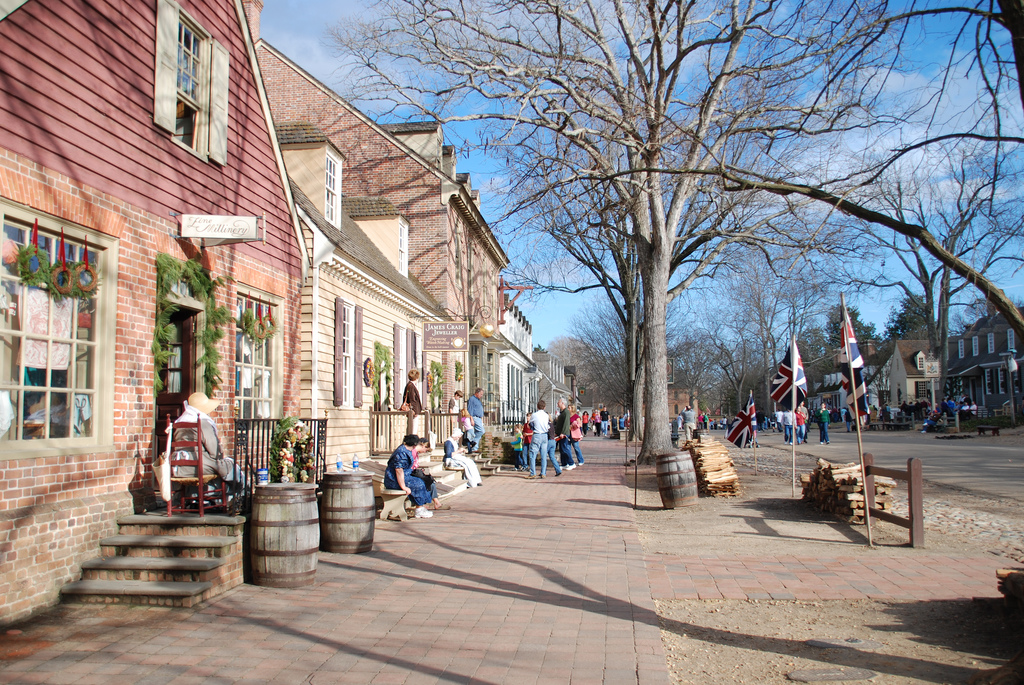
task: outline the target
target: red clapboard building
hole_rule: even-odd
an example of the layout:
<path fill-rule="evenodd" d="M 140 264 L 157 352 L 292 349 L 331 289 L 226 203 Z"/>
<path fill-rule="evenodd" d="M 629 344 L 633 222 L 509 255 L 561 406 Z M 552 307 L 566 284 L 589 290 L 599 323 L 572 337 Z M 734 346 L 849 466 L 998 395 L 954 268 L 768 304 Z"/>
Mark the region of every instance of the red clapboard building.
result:
<path fill-rule="evenodd" d="M 152 464 L 162 415 L 175 413 L 191 392 L 202 391 L 223 402 L 214 414 L 226 454 L 232 454 L 233 417 L 275 417 L 298 412 L 299 359 L 285 351 L 300 349 L 297 305 L 306 259 L 243 10 L 236 0 L 13 0 L 0 4 L 0 213 L 2 220 L 0 300 L 0 624 L 12 622 L 57 601 L 60 586 L 77 577 L 81 560 L 98 555 L 98 540 L 115 532 L 117 516 L 139 510 L 153 498 Z M 181 236 L 182 215 L 244 217 L 249 241 L 220 244 Z M 198 272 L 220 281 L 211 298 L 231 315 L 218 326 L 193 270 L 181 269 L 190 259 L 206 269 Z M 255 342 L 239 326 L 246 308 L 259 320 L 275 322 L 278 333 Z M 168 358 L 160 368 L 155 365 L 154 340 Z M 165 315 L 157 331 L 158 306 Z"/>

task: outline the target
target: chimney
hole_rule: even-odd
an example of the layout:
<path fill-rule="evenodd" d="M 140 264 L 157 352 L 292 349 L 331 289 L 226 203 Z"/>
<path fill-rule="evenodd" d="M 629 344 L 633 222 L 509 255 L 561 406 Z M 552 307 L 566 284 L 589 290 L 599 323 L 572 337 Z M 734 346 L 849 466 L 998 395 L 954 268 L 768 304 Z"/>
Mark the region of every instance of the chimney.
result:
<path fill-rule="evenodd" d="M 243 7 L 247 20 L 253 43 L 259 42 L 260 37 L 260 17 L 264 4 L 263 0 L 243 0 Z"/>

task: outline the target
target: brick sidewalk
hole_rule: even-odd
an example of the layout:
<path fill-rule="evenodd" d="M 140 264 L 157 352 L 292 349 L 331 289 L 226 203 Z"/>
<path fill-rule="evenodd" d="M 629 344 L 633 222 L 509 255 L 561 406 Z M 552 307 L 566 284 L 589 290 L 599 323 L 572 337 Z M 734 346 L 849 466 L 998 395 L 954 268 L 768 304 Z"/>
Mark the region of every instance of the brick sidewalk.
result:
<path fill-rule="evenodd" d="M 585 441 L 588 463 L 582 468 L 540 481 L 500 474 L 452 501 L 453 510 L 438 512 L 433 519 L 378 525 L 373 552 L 361 555 L 321 554 L 315 585 L 297 591 L 242 586 L 197 611 L 86 607 L 69 611 L 70 620 L 34 636 L 36 646 L 20 658 L 0 662 L 0 682 L 81 683 L 351 683 L 667 683 L 669 679 L 659 628 L 627 488 L 623 485 L 621 445 L 610 441 Z M 30 623 L 24 637 L 33 637 Z"/>
<path fill-rule="evenodd" d="M 862 557 L 813 558 L 803 557 L 686 557 L 662 555 L 644 557 L 654 599 L 724 599 L 835 600 L 875 599 L 916 600 L 946 600 L 979 597 L 1001 597 L 994 581 L 996 569 L 1007 565 L 1006 560 L 994 556 L 962 557 L 935 555 L 893 558 L 869 555 Z"/>

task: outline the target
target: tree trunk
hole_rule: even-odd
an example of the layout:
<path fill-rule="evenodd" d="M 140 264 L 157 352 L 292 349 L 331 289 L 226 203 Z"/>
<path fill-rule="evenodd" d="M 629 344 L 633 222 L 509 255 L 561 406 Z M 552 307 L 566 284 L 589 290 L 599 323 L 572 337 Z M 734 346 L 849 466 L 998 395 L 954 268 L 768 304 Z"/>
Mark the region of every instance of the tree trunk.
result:
<path fill-rule="evenodd" d="M 668 254 L 659 240 L 641 247 L 648 253 L 641 261 L 644 315 L 644 379 L 643 394 L 646 420 L 643 445 L 639 458 L 641 464 L 653 463 L 657 455 L 672 451 L 669 421 L 667 391 L 667 329 L 666 325 L 669 273 Z"/>

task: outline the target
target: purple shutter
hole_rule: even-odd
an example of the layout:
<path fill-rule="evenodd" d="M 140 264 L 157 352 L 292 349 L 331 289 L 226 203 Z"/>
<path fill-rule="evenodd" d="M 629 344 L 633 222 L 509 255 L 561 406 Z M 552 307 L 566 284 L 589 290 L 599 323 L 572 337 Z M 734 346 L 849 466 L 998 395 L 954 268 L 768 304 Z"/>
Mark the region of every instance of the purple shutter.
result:
<path fill-rule="evenodd" d="M 394 324 L 394 345 L 393 349 L 394 383 L 393 407 L 396 411 L 401 405 L 404 385 L 401 376 L 401 368 L 403 361 L 400 357 L 402 334 L 402 329 L 398 324 Z"/>
<path fill-rule="evenodd" d="M 358 306 L 354 310 L 354 342 L 353 365 L 354 391 L 353 402 L 354 406 L 358 408 L 363 406 L 363 388 L 364 386 L 362 372 L 363 338 L 363 308 Z"/>
<path fill-rule="evenodd" d="M 344 346 L 344 331 L 345 303 L 343 298 L 335 297 L 335 327 L 334 350 L 334 381 L 333 388 L 334 392 L 333 403 L 336 407 L 344 405 L 344 377 L 343 368 Z"/>

